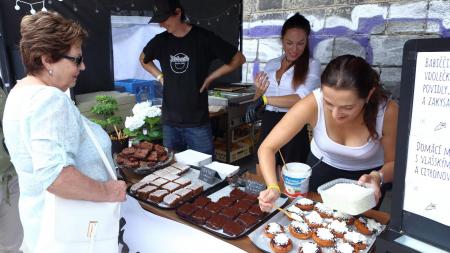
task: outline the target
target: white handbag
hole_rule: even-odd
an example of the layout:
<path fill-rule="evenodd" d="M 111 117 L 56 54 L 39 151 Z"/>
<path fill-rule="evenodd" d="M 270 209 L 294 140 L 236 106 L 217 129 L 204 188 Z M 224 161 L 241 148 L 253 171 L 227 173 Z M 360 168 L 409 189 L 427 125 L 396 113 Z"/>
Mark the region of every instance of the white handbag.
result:
<path fill-rule="evenodd" d="M 118 252 L 119 221 L 120 219 L 120 202 L 97 202 L 78 200 L 70 200 L 59 197 L 46 191 L 45 194 L 45 205 L 44 209 L 40 236 L 38 241 L 37 248 L 32 252 L 71 253 L 85 253 L 98 252 L 107 253 Z M 99 153 L 108 172 L 113 179 L 118 180 L 105 154 L 94 136 L 92 131 L 83 118 L 83 125 Z"/>

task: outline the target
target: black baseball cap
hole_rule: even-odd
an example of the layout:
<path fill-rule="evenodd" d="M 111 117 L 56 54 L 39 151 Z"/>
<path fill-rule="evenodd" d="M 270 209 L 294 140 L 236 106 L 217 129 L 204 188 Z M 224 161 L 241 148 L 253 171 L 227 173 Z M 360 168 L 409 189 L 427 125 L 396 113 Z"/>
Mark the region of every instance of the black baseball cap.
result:
<path fill-rule="evenodd" d="M 182 7 L 178 0 L 154 0 L 153 13 L 153 15 L 149 23 L 159 23 L 163 22 L 169 18 L 170 16 L 174 14 L 176 9 L 178 8 L 182 9 Z"/>

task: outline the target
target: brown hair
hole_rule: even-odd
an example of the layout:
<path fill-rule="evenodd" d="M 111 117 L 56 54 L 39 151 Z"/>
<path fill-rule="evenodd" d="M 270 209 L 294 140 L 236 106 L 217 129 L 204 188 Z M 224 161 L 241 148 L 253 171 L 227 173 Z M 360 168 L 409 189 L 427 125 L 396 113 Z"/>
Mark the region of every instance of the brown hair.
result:
<path fill-rule="evenodd" d="M 292 83 L 294 90 L 296 90 L 300 84 L 304 83 L 308 72 L 309 66 L 309 60 L 310 56 L 309 45 L 308 37 L 309 37 L 311 31 L 311 27 L 309 21 L 302 15 L 296 12 L 293 16 L 286 20 L 282 27 L 281 34 L 281 38 L 284 38 L 285 34 L 286 34 L 287 30 L 294 28 L 304 30 L 307 35 L 306 45 L 304 51 L 300 57 L 293 62 L 294 68 L 294 73 Z"/>
<path fill-rule="evenodd" d="M 26 69 L 27 74 L 38 74 L 43 68 L 41 57 L 47 54 L 52 62 L 57 62 L 67 53 L 74 44 L 81 43 L 87 36 L 87 31 L 82 28 L 79 24 L 74 21 L 65 18 L 61 15 L 55 12 L 43 12 L 41 11 L 34 15 L 23 16 L 20 27 L 21 36 L 20 45 L 20 50 L 22 58 L 22 61 Z"/>
<path fill-rule="evenodd" d="M 378 113 L 379 107 L 383 102 L 385 105 L 388 98 L 387 92 L 381 87 L 378 73 L 366 62 L 363 58 L 351 55 L 342 55 L 331 61 L 326 67 L 321 76 L 321 85 L 336 89 L 355 90 L 360 98 L 366 99 L 373 87 L 374 91 L 364 107 L 364 122 L 369 131 L 370 137 L 376 139 L 379 137 L 376 131 L 376 120 Z"/>

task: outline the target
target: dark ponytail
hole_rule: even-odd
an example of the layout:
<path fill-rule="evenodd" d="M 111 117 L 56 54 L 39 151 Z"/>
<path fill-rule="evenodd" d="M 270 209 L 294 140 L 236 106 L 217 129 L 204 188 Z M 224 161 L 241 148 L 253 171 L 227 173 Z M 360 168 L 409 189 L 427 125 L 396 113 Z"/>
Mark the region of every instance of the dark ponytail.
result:
<path fill-rule="evenodd" d="M 337 89 L 349 90 L 347 89 L 355 90 L 360 98 L 366 99 L 373 88 L 374 90 L 370 98 L 366 103 L 364 107 L 364 114 L 363 116 L 364 122 L 369 131 L 370 136 L 374 139 L 379 138 L 376 128 L 376 123 L 379 107 L 381 105 L 386 104 L 388 97 L 386 90 L 384 90 L 380 84 L 379 75 L 363 58 L 351 55 L 342 55 L 331 61 L 326 67 L 321 76 L 321 85 Z"/>
<path fill-rule="evenodd" d="M 293 62 L 294 68 L 294 73 L 292 83 L 294 90 L 296 90 L 300 84 L 303 84 L 306 78 L 308 72 L 309 66 L 309 61 L 310 55 L 308 38 L 307 38 L 305 49 L 301 56 Z M 311 32 L 311 27 L 309 21 L 302 15 L 296 12 L 293 16 L 286 20 L 282 27 L 281 34 L 281 38 L 283 38 L 289 29 L 294 28 L 301 29 L 305 31 L 308 37 Z"/>

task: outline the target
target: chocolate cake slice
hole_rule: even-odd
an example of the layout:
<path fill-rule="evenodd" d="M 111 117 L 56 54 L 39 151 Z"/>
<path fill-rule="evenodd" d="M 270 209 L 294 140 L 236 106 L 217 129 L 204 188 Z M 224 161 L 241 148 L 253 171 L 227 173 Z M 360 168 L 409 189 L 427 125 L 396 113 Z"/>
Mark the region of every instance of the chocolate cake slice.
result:
<path fill-rule="evenodd" d="M 207 220 L 205 225 L 210 228 L 214 230 L 218 230 L 222 229 L 224 225 L 228 220 L 225 216 L 218 214 L 213 214 L 211 218 Z"/>
<path fill-rule="evenodd" d="M 237 223 L 238 222 L 247 228 L 249 228 L 255 224 L 256 224 L 258 220 L 257 217 L 247 213 L 246 213 L 239 215 L 236 219 Z"/>
<path fill-rule="evenodd" d="M 207 204 L 204 209 L 209 211 L 213 213 L 220 213 L 220 211 L 224 208 L 218 204 L 214 202 L 211 202 Z"/>
<path fill-rule="evenodd" d="M 198 209 L 198 210 L 194 212 L 191 216 L 192 220 L 196 223 L 200 225 L 201 225 L 205 224 L 206 220 L 207 220 L 211 217 L 212 213 L 206 210 L 202 209 Z"/>
<path fill-rule="evenodd" d="M 196 206 L 200 208 L 202 208 L 206 206 L 207 204 L 211 202 L 210 198 L 204 196 L 200 196 L 192 203 Z"/>
<path fill-rule="evenodd" d="M 222 216 L 223 215 L 230 220 L 234 220 L 234 218 L 235 218 L 241 213 L 238 210 L 232 207 L 230 207 L 223 209 L 221 212 Z"/>
<path fill-rule="evenodd" d="M 190 203 L 186 203 L 177 209 L 177 211 L 176 211 L 179 216 L 186 218 L 190 218 L 190 217 L 198 208 L 192 204 Z"/>
<path fill-rule="evenodd" d="M 245 231 L 245 227 L 239 223 L 234 221 L 229 221 L 225 223 L 223 227 L 223 232 L 230 236 L 237 236 L 241 234 Z"/>

